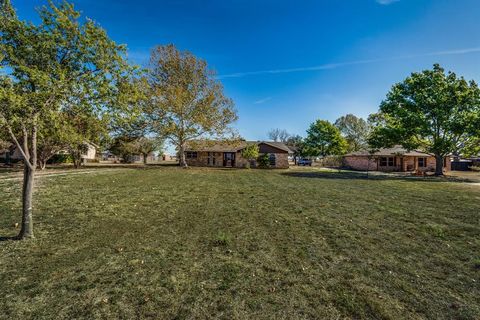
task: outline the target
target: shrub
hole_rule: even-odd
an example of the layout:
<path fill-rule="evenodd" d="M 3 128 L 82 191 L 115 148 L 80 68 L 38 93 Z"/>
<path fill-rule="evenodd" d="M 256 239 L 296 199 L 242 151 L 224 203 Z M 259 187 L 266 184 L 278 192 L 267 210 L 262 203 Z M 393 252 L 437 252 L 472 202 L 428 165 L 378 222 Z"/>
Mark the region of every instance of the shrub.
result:
<path fill-rule="evenodd" d="M 250 144 L 252 145 L 249 145 L 242 150 L 242 157 L 248 160 L 246 166 L 248 168 L 250 168 L 251 164 L 255 158 L 256 159 L 259 155 L 259 149 L 258 145 L 254 144 Z"/>
<path fill-rule="evenodd" d="M 324 167 L 342 167 L 343 165 L 343 156 L 327 156 L 321 159 L 321 166 Z"/>
<path fill-rule="evenodd" d="M 73 159 L 71 155 L 69 154 L 56 154 L 47 162 L 50 164 L 63 164 L 72 163 L 73 161 Z"/>
<path fill-rule="evenodd" d="M 262 154 L 257 158 L 258 166 L 261 168 L 269 168 L 270 166 L 270 159 L 268 154 Z"/>

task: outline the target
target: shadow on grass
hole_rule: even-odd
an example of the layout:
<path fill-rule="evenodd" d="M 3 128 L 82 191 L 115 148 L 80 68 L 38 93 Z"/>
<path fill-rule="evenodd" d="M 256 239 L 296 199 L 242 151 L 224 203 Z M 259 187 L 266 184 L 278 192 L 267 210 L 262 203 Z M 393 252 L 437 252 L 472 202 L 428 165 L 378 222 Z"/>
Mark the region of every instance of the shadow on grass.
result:
<path fill-rule="evenodd" d="M 435 176 L 418 176 L 389 173 L 370 172 L 367 176 L 367 172 L 341 171 L 337 171 L 325 172 L 318 171 L 314 172 L 285 172 L 281 174 L 286 176 L 300 178 L 330 179 L 337 180 L 364 180 L 387 181 L 396 181 L 400 180 L 404 181 L 433 182 L 451 182 L 474 183 L 477 181 L 466 178 L 455 177 L 451 176 L 443 176 L 439 177 Z"/>
<path fill-rule="evenodd" d="M 158 168 L 167 167 L 179 167 L 178 163 L 173 162 L 164 163 L 148 164 L 147 165 L 138 163 L 132 164 L 89 164 L 76 168 L 72 165 L 48 165 L 45 171 L 37 169 L 37 173 L 52 171 L 72 171 L 72 172 L 89 169 L 87 170 L 116 169 L 135 169 L 142 170 Z M 16 165 L 15 167 L 11 167 L 0 165 L 0 173 L 8 173 L 23 172 L 23 165 Z"/>
<path fill-rule="evenodd" d="M 0 236 L 0 242 L 11 241 L 16 241 L 21 239 L 17 236 L 4 237 Z"/>

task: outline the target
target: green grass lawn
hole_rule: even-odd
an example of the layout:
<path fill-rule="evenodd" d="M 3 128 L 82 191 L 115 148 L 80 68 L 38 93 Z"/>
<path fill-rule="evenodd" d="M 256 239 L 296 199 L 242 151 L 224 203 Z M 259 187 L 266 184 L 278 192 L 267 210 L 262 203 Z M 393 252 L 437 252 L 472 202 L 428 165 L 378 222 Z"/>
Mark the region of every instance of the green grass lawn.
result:
<path fill-rule="evenodd" d="M 252 170 L 179 169 L 155 167 L 148 169 L 116 169 L 85 174 L 52 176 L 39 179 L 35 202 L 36 240 L 0 242 L 0 319 L 105 318 L 203 319 L 210 318 L 237 319 L 480 319 L 480 185 L 432 179 L 377 178 L 366 180 L 362 174 L 322 172 L 315 169 L 266 171 Z M 13 225 L 20 220 L 20 180 L 0 180 L 0 236 L 14 236 L 18 231 Z"/>

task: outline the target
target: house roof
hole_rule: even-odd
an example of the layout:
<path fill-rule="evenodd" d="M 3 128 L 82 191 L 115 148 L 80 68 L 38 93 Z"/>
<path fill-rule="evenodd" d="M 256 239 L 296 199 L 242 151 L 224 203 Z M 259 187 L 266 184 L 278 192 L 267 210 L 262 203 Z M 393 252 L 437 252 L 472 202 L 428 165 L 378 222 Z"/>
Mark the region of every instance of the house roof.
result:
<path fill-rule="evenodd" d="M 293 152 L 288 146 L 281 142 L 265 141 L 256 141 L 258 142 L 252 141 L 247 142 L 249 143 L 253 143 L 262 144 L 262 143 L 287 152 L 289 153 L 293 153 Z"/>
<path fill-rule="evenodd" d="M 431 154 L 423 152 L 419 150 L 409 150 L 404 148 L 400 145 L 397 145 L 391 148 L 383 148 L 378 150 L 378 151 L 372 154 L 375 156 L 390 156 L 397 155 L 408 156 L 423 157 L 427 157 L 432 156 Z M 361 151 L 354 152 L 344 155 L 347 156 L 368 156 L 370 155 L 369 151 L 365 150 L 361 150 Z"/>
<path fill-rule="evenodd" d="M 193 140 L 195 141 L 188 142 L 185 149 L 187 151 L 193 151 L 216 152 L 237 152 L 243 149 L 248 145 L 256 144 L 258 145 L 265 144 L 277 149 L 290 153 L 292 152 L 285 144 L 280 142 L 264 141 L 251 141 L 239 140 L 231 141 L 209 140 Z"/>

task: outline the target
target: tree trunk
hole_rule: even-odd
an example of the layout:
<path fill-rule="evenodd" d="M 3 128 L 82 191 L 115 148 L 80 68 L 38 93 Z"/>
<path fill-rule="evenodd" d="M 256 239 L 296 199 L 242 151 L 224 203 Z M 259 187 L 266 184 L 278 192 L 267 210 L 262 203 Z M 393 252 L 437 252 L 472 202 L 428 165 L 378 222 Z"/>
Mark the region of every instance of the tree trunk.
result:
<path fill-rule="evenodd" d="M 443 167 L 444 157 L 440 155 L 435 155 L 436 162 L 436 166 L 435 175 L 438 176 L 442 176 L 443 174 Z"/>
<path fill-rule="evenodd" d="M 17 238 L 21 239 L 34 238 L 33 228 L 32 207 L 33 190 L 34 186 L 35 169 L 31 169 L 29 166 L 25 164 L 24 167 L 23 193 L 22 196 L 22 224 L 20 232 Z"/>
<path fill-rule="evenodd" d="M 11 164 L 11 158 L 10 151 L 7 151 L 6 153 L 5 164 L 8 166 L 12 165 Z"/>
<path fill-rule="evenodd" d="M 143 159 L 144 165 L 147 165 L 147 160 L 148 154 L 143 153 L 145 154 L 143 154 Z"/>
<path fill-rule="evenodd" d="M 72 155 L 74 167 L 76 169 L 80 168 L 82 160 L 81 156 L 79 157 L 76 155 Z"/>
<path fill-rule="evenodd" d="M 188 165 L 185 158 L 185 145 L 184 143 L 180 143 L 179 151 L 179 155 L 180 159 L 179 158 L 179 163 L 181 167 L 186 168 L 188 167 Z"/>

